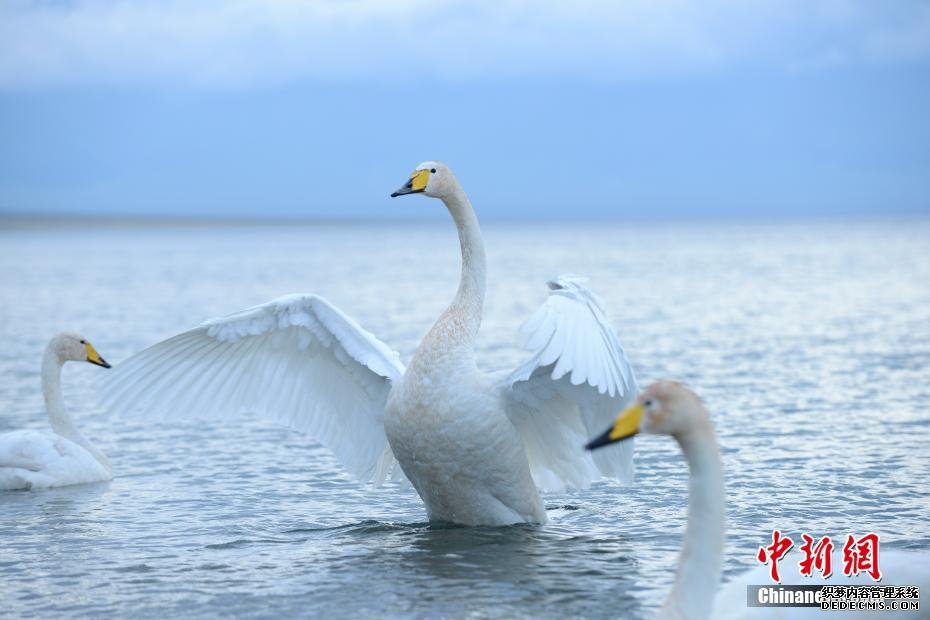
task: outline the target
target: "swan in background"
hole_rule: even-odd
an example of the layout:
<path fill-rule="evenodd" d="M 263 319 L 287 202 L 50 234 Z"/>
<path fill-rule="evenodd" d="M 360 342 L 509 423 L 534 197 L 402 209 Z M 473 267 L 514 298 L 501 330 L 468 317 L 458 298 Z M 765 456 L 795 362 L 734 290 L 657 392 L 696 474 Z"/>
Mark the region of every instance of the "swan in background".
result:
<path fill-rule="evenodd" d="M 48 343 L 42 359 L 41 378 L 44 401 L 53 433 L 28 430 L 10 432 L 0 435 L 0 490 L 35 489 L 110 480 L 112 476 L 110 465 L 105 455 L 88 440 L 78 429 L 65 406 L 60 385 L 62 365 L 69 361 L 83 361 L 107 368 L 111 367 L 97 352 L 89 341 L 74 333 L 59 333 Z"/>
<path fill-rule="evenodd" d="M 916 611 L 825 611 L 818 608 L 785 607 L 781 608 L 747 607 L 747 585 L 772 585 L 768 566 L 761 565 L 728 582 L 715 598 L 721 574 L 725 527 L 725 502 L 724 481 L 719 448 L 709 415 L 696 394 L 678 382 L 664 380 L 652 384 L 639 395 L 635 402 L 622 412 L 611 427 L 586 445 L 589 450 L 620 442 L 640 433 L 671 435 L 679 443 L 689 468 L 689 498 L 687 524 L 673 587 L 658 614 L 659 618 L 698 620 L 709 618 L 724 619 L 778 618 L 783 619 L 863 618 L 896 616 L 928 618 L 926 608 Z M 927 554 L 889 550 L 879 553 L 883 576 L 882 585 L 918 585 L 923 599 L 930 590 L 930 558 Z M 781 585 L 792 584 L 820 585 L 867 585 L 875 583 L 866 575 L 850 577 L 835 573 L 826 579 L 808 578 L 783 572 Z M 787 567 L 798 560 L 788 555 L 782 559 L 781 566 Z"/>
<path fill-rule="evenodd" d="M 263 414 L 305 432 L 333 451 L 342 464 L 364 482 L 408 478 L 423 500 L 430 520 L 468 525 L 502 525 L 523 522 L 545 523 L 547 517 L 538 489 L 582 488 L 604 475 L 629 480 L 632 473 L 632 445 L 614 453 L 591 454 L 580 447 L 593 431 L 608 423 L 637 390 L 632 369 L 598 299 L 574 276 L 563 276 L 550 283 L 548 298 L 522 329 L 532 355 L 513 372 L 490 377 L 477 370 L 474 349 L 484 307 L 486 267 L 484 247 L 476 215 L 456 176 L 441 162 L 421 163 L 394 196 L 419 193 L 442 200 L 458 228 L 462 261 L 461 277 L 455 298 L 425 336 L 405 369 L 397 354 L 321 297 L 309 294 L 287 296 L 223 318 L 209 320 L 198 327 L 150 347 L 117 366 L 104 388 L 104 403 L 110 409 L 172 415 L 221 417 L 247 412 Z"/>

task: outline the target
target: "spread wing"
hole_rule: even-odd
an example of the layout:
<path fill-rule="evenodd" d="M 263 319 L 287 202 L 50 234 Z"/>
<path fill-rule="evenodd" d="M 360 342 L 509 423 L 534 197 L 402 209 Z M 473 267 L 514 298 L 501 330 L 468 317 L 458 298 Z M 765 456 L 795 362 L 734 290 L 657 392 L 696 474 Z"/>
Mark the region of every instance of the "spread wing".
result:
<path fill-rule="evenodd" d="M 382 482 L 389 474 L 400 475 L 383 430 L 383 410 L 393 381 L 402 376 L 404 368 L 397 354 L 320 296 L 292 294 L 223 318 L 208 320 L 200 326 L 152 346 L 114 367 L 104 383 L 103 404 L 110 410 L 179 417 L 227 417 L 248 412 L 263 415 L 309 435 L 334 452 L 346 469 L 364 481 Z"/>
<path fill-rule="evenodd" d="M 604 475 L 630 482 L 632 478 L 632 441 L 623 442 L 617 449 L 594 452 L 585 451 L 583 447 L 590 438 L 611 424 L 619 411 L 634 398 L 638 390 L 633 370 L 598 298 L 576 276 L 564 275 L 549 284 L 549 297 L 521 329 L 527 348 L 533 351 L 533 355 L 505 379 L 501 385 L 509 417 L 521 435 L 528 455 L 532 474 L 538 486 L 548 490 L 560 490 L 567 486 L 585 488 Z"/>

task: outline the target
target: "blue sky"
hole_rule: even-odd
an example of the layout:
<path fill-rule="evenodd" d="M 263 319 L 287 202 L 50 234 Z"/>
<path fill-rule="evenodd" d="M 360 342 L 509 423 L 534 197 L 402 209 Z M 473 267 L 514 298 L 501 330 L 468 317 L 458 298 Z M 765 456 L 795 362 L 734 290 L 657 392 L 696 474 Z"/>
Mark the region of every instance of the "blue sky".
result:
<path fill-rule="evenodd" d="M 28 213 L 323 217 L 327 218 L 440 216 L 425 199 L 391 200 L 388 195 L 422 159 L 442 159 L 453 166 L 484 218 L 637 217 L 908 212 L 930 211 L 930 2 L 833 0 L 572 2 L 325 1 L 130 2 L 108 1 L 13 2 L 0 2 L 0 211 Z"/>

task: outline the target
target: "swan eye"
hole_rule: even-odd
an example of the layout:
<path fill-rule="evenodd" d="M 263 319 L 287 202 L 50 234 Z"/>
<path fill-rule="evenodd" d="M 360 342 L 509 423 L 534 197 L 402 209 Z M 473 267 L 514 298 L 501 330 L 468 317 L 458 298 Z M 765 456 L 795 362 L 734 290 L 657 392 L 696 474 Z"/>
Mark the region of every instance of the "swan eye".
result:
<path fill-rule="evenodd" d="M 436 169 L 434 168 L 433 168 L 429 171 L 434 174 L 436 173 Z"/>
<path fill-rule="evenodd" d="M 644 402 L 644 406 L 647 407 L 647 408 L 652 406 L 653 402 L 651 399 Z"/>
<path fill-rule="evenodd" d="M 85 345 L 86 343 L 86 341 L 84 340 L 80 340 L 80 344 Z"/>

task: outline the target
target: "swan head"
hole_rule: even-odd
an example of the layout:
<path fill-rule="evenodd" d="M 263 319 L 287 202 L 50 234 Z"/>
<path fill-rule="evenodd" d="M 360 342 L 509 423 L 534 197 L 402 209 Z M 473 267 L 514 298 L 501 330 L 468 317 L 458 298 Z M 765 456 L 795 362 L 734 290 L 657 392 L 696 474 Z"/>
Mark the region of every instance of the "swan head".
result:
<path fill-rule="evenodd" d="M 664 434 L 680 438 L 698 429 L 704 429 L 710 426 L 709 417 L 698 396 L 691 389 L 676 381 L 662 380 L 652 384 L 640 393 L 634 402 L 620 413 L 612 426 L 603 433 L 589 442 L 585 447 L 591 450 L 630 438 L 638 433 L 651 434 Z"/>
<path fill-rule="evenodd" d="M 110 364 L 104 360 L 89 341 L 79 334 L 71 332 L 62 332 L 54 337 L 51 342 L 50 346 L 61 362 L 70 361 L 82 361 L 91 363 L 106 368 L 111 368 Z"/>
<path fill-rule="evenodd" d="M 453 192 L 457 184 L 455 177 L 450 168 L 440 161 L 427 161 L 418 165 L 412 173 L 406 183 L 397 190 L 391 194 L 391 198 L 404 195 L 421 193 L 427 196 L 439 198 L 449 195 Z"/>

